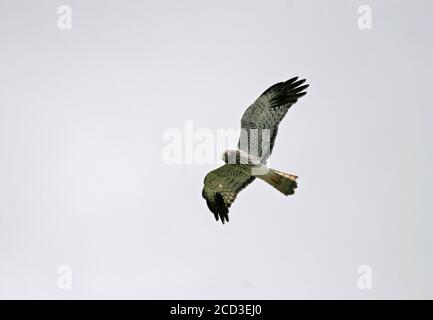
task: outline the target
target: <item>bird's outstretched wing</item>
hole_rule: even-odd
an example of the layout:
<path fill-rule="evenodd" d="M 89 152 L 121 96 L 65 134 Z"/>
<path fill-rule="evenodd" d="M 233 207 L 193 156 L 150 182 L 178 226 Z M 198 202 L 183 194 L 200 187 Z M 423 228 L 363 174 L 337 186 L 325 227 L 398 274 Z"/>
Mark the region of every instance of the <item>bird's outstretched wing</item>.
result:
<path fill-rule="evenodd" d="M 306 94 L 305 90 L 309 86 L 304 84 L 306 79 L 300 80 L 296 77 L 285 82 L 281 82 L 274 85 L 267 89 L 244 113 L 241 119 L 241 133 L 238 148 L 265 161 L 269 157 L 272 152 L 278 130 L 278 125 L 284 117 L 289 109 L 298 99 Z"/>
<path fill-rule="evenodd" d="M 238 193 L 253 181 L 256 178 L 250 174 L 250 168 L 248 165 L 236 164 L 226 164 L 208 173 L 205 178 L 204 183 L 204 187 L 202 193 L 203 198 L 205 199 L 210 210 L 214 214 L 216 221 L 220 218 L 223 224 L 229 221 L 228 212 L 229 212 L 229 208 L 234 201 Z"/>

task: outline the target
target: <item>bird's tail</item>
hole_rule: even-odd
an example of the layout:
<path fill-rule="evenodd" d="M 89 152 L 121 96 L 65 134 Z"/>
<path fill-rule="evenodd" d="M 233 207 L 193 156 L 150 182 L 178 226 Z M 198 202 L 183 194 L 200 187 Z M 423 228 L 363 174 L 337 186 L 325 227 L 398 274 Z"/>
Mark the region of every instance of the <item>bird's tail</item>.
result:
<path fill-rule="evenodd" d="M 297 188 L 297 184 L 296 180 L 298 177 L 294 175 L 282 172 L 269 168 L 265 174 L 259 174 L 255 176 L 261 179 L 269 184 L 278 190 L 285 195 L 290 195 L 294 193 L 296 188 Z"/>

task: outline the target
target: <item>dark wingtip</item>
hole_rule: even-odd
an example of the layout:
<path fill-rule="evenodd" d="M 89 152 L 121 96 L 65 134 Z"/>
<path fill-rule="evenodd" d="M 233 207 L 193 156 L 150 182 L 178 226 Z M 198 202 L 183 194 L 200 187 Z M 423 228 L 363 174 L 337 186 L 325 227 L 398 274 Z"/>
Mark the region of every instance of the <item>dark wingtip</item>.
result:
<path fill-rule="evenodd" d="M 271 107 L 275 107 L 288 104 L 292 104 L 296 103 L 298 99 L 306 94 L 306 90 L 309 86 L 308 84 L 302 85 L 307 81 L 304 79 L 298 80 L 298 76 L 285 82 L 277 89 L 276 94 L 270 102 Z"/>
<path fill-rule="evenodd" d="M 223 224 L 227 221 L 228 223 L 229 219 L 228 214 L 228 209 L 225 204 L 223 196 L 218 192 L 215 195 L 215 201 L 217 212 Z"/>
<path fill-rule="evenodd" d="M 310 86 L 307 84 L 305 85 L 304 85 L 297 87 L 291 91 L 291 92 L 295 94 L 298 93 L 299 93 L 308 88 Z"/>
<path fill-rule="evenodd" d="M 295 190 L 297 187 L 298 186 L 296 181 L 292 180 L 291 187 L 291 188 L 288 193 L 287 195 L 293 195 L 295 192 Z"/>
<path fill-rule="evenodd" d="M 298 76 L 294 77 L 284 82 L 286 83 L 286 84 L 295 82 L 298 78 Z"/>

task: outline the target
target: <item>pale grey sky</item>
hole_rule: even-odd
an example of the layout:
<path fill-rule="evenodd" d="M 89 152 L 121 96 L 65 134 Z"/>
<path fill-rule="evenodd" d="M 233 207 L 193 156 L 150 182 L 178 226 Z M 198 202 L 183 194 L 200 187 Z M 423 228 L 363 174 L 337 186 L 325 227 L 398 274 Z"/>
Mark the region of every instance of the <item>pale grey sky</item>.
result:
<path fill-rule="evenodd" d="M 0 298 L 235 298 L 239 299 L 330 298 L 433 298 L 432 180 L 433 94 L 431 1 L 220 1 L 0 1 Z M 203 178 L 215 165 L 166 165 L 161 159 L 162 135 L 169 127 L 183 130 L 186 120 L 192 120 L 197 129 L 237 128 L 243 111 L 268 86 L 295 76 L 305 77 L 310 85 L 307 95 L 291 109 L 281 125 L 271 161 L 274 168 L 300 175 L 296 195 L 286 198 L 259 180 L 240 193 L 230 212 L 230 223 L 223 226 L 215 221 L 201 196 Z M 57 29 L 57 7 L 64 4 L 72 7 L 72 30 Z M 372 267 L 372 290 L 359 290 L 357 269 L 361 264 Z M 367 4 L 372 8 L 372 30 L 358 29 L 358 6 Z M 72 270 L 72 290 L 59 290 L 57 267 L 67 264 Z"/>

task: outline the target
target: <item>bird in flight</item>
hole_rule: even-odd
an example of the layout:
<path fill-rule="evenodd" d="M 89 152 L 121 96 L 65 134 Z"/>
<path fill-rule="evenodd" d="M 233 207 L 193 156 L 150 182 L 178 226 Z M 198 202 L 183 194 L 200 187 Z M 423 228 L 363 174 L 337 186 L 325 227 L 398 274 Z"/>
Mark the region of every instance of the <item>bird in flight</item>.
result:
<path fill-rule="evenodd" d="M 226 150 L 222 157 L 225 164 L 207 174 L 204 180 L 202 195 L 206 202 L 209 209 L 214 215 L 217 222 L 220 218 L 223 224 L 229 221 L 229 208 L 236 198 L 237 194 L 257 178 L 266 182 L 287 196 L 293 194 L 297 186 L 296 180 L 297 176 L 272 169 L 266 166 L 266 162 L 272 152 L 277 134 L 279 124 L 291 106 L 296 103 L 298 99 L 306 94 L 307 85 L 305 79 L 301 80 L 296 77 L 289 80 L 275 84 L 262 93 L 254 103 L 246 109 L 241 119 L 241 132 L 237 150 Z"/>

